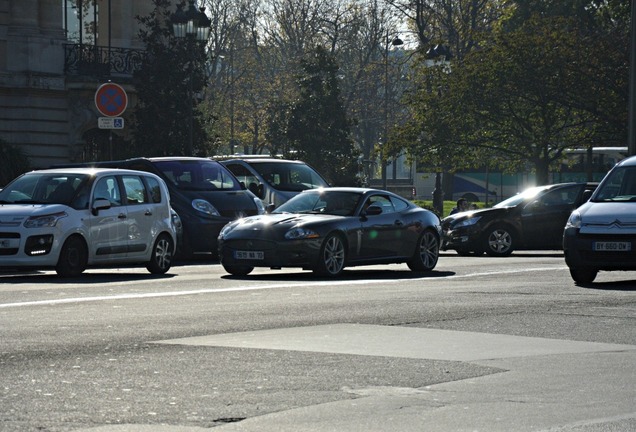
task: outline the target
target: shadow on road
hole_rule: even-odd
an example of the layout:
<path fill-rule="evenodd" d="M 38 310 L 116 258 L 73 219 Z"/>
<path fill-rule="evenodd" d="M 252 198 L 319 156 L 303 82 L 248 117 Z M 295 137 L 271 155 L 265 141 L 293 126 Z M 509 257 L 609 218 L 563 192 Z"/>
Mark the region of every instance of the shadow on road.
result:
<path fill-rule="evenodd" d="M 509 258 L 522 257 L 528 258 L 529 257 L 540 257 L 544 258 L 548 257 L 559 258 L 563 258 L 564 256 L 562 251 L 556 251 L 552 250 L 548 251 L 515 251 L 508 257 L 492 257 L 484 253 L 479 254 L 473 253 L 468 254 L 463 256 L 459 254 L 452 250 L 448 250 L 440 252 L 440 257 L 449 258 L 453 257 L 460 258 L 472 257 L 477 258 L 482 258 L 486 259 L 488 258 L 497 260 Z"/>
<path fill-rule="evenodd" d="M 597 282 L 586 284 L 577 284 L 578 287 L 592 290 L 607 291 L 636 291 L 636 280 L 627 280 L 623 281 L 601 282 Z"/>
<path fill-rule="evenodd" d="M 239 276 L 227 275 L 221 276 L 222 279 L 235 280 L 264 281 L 280 281 L 289 280 L 292 276 L 295 282 L 304 280 L 311 281 L 332 281 L 335 283 L 350 280 L 389 280 L 402 279 L 441 278 L 455 275 L 455 272 L 448 271 L 415 272 L 408 270 L 383 270 L 361 269 L 345 269 L 341 275 L 335 278 L 321 277 L 317 276 L 310 271 L 304 272 L 260 274 L 252 274 L 245 276 Z"/>
<path fill-rule="evenodd" d="M 165 280 L 173 278 L 177 275 L 169 273 L 161 275 L 155 275 L 148 273 L 127 273 L 124 268 L 122 272 L 114 273 L 112 271 L 108 273 L 104 273 L 94 270 L 85 272 L 79 276 L 66 278 L 58 276 L 55 272 L 35 271 L 14 271 L 11 273 L 6 272 L 0 273 L 0 283 L 10 283 L 15 284 L 19 283 L 42 284 L 57 284 L 61 285 L 68 284 L 84 284 L 114 282 L 147 281 L 152 280 Z"/>

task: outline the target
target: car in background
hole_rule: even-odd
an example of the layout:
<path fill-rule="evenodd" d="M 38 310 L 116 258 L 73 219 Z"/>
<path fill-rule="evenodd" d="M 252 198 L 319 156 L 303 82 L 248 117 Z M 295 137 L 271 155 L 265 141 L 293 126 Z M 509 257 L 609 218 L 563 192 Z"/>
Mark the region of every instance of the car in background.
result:
<path fill-rule="evenodd" d="M 302 191 L 322 187 L 329 187 L 328 182 L 313 168 L 302 161 L 281 159 L 270 157 L 246 157 L 228 159 L 219 161 L 224 165 L 251 191 L 268 205 L 279 206 Z"/>
<path fill-rule="evenodd" d="M 171 204 L 177 214 L 181 224 L 181 235 L 182 239 L 178 252 L 179 258 L 191 258 L 197 254 L 209 254 L 216 257 L 217 251 L 217 238 L 221 229 L 229 222 L 245 216 L 250 216 L 265 213 L 263 202 L 246 189 L 226 167 L 218 162 L 207 158 L 189 157 L 154 157 L 152 158 L 136 158 L 124 160 L 91 162 L 80 165 L 85 166 L 121 168 L 154 173 L 164 180 L 170 192 Z"/>
<path fill-rule="evenodd" d="M 491 208 L 457 213 L 449 216 L 441 220 L 443 235 L 442 250 L 454 250 L 461 255 L 486 253 L 490 256 L 502 257 L 508 256 L 515 250 L 557 250 L 562 248 L 563 229 L 571 212 L 585 202 L 597 185 L 593 183 L 561 183 L 530 188 L 497 204 Z"/>
<path fill-rule="evenodd" d="M 578 284 L 593 283 L 599 271 L 628 270 L 636 270 L 636 157 L 630 157 L 616 164 L 599 185 L 588 202 L 572 212 L 563 231 L 563 245 L 565 261 L 568 266 L 572 279 Z"/>
<path fill-rule="evenodd" d="M 164 181 L 154 174 L 128 170 L 75 168 L 33 171 L 23 174 L 4 187 L 0 192 L 0 266 L 6 268 L 54 269 L 61 277 L 79 276 L 87 267 L 132 264 L 144 264 L 151 273 L 162 274 L 170 269 L 177 239 L 177 232 L 171 212 L 169 191 Z"/>
<path fill-rule="evenodd" d="M 311 270 L 321 276 L 336 277 L 348 266 L 377 264 L 406 263 L 411 270 L 424 272 L 433 270 L 438 260 L 441 234 L 438 216 L 392 193 L 375 189 L 338 187 L 306 190 L 298 194 L 268 214 L 244 218 L 230 223 L 219 234 L 219 253 L 221 264 L 228 273 L 241 276 L 249 274 L 255 267 L 268 267 L 274 269 L 286 267 L 298 267 Z"/>

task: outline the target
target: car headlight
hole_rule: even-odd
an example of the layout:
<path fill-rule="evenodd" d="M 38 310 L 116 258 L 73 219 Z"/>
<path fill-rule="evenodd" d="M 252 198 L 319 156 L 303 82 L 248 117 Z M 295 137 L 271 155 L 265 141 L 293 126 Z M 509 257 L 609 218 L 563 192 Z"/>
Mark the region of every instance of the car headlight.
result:
<path fill-rule="evenodd" d="M 196 199 L 192 201 L 192 205 L 194 209 L 203 213 L 213 216 L 220 216 L 220 214 L 216 209 L 215 207 L 211 205 L 208 201 L 201 199 Z"/>
<path fill-rule="evenodd" d="M 477 217 L 473 217 L 465 219 L 459 222 L 455 225 L 454 224 L 453 229 L 462 227 L 466 227 L 471 226 L 477 223 L 481 218 L 481 216 L 475 216 Z"/>
<path fill-rule="evenodd" d="M 284 237 L 289 240 L 303 239 L 316 238 L 320 237 L 319 234 L 312 230 L 300 227 L 296 227 L 291 229 L 286 233 Z"/>
<path fill-rule="evenodd" d="M 238 221 L 234 221 L 227 224 L 222 228 L 218 236 L 219 240 L 223 238 L 228 234 L 238 225 Z"/>
<path fill-rule="evenodd" d="M 68 216 L 67 212 L 59 212 L 57 213 L 40 216 L 36 216 L 30 217 L 25 221 L 24 226 L 27 228 L 31 228 L 54 227 L 59 220 Z"/>
<path fill-rule="evenodd" d="M 258 214 L 260 215 L 265 214 L 266 210 L 262 200 L 260 198 L 256 197 L 253 197 L 254 201 L 257 207 Z"/>
<path fill-rule="evenodd" d="M 582 219 L 581 215 L 579 211 L 575 210 L 571 214 L 566 224 L 565 229 L 572 228 L 578 229 L 581 227 Z"/>

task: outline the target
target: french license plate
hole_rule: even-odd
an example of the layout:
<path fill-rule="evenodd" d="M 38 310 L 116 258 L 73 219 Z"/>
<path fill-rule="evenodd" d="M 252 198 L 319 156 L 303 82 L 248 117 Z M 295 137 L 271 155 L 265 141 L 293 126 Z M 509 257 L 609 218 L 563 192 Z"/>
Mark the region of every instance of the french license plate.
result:
<path fill-rule="evenodd" d="M 593 247 L 594 251 L 631 251 L 631 242 L 594 242 Z"/>
<path fill-rule="evenodd" d="M 234 258 L 236 259 L 253 260 L 263 260 L 264 258 L 264 252 L 262 251 L 234 251 Z"/>

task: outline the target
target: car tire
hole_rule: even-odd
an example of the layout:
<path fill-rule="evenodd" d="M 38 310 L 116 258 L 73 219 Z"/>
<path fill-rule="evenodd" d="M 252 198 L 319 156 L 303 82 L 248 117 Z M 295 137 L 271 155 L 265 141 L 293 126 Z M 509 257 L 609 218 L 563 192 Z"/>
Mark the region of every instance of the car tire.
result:
<path fill-rule="evenodd" d="M 237 276 L 245 276 L 252 272 L 254 268 L 255 267 L 248 266 L 234 265 L 230 265 L 222 264 L 226 272 L 232 275 Z"/>
<path fill-rule="evenodd" d="M 500 225 L 501 226 L 496 226 L 489 229 L 483 239 L 483 248 L 487 255 L 495 257 L 506 257 L 511 255 L 514 249 L 515 243 L 515 236 L 512 230 L 508 226 Z"/>
<path fill-rule="evenodd" d="M 172 238 L 166 234 L 161 234 L 156 240 L 152 250 L 151 258 L 146 267 L 149 272 L 153 274 L 164 274 L 170 269 L 172 262 L 174 250 L 174 244 Z"/>
<path fill-rule="evenodd" d="M 417 246 L 412 258 L 407 263 L 408 267 L 413 271 L 430 271 L 434 269 L 439 259 L 439 254 L 440 242 L 438 237 L 432 230 L 428 229 L 418 238 Z"/>
<path fill-rule="evenodd" d="M 590 268 L 570 267 L 569 270 L 572 278 L 576 284 L 587 284 L 592 283 L 595 279 L 598 273 L 597 269 Z"/>
<path fill-rule="evenodd" d="M 318 261 L 313 270 L 315 274 L 322 276 L 336 277 L 341 274 L 345 266 L 346 254 L 345 244 L 344 243 L 341 236 L 337 234 L 329 234 L 321 246 Z"/>
<path fill-rule="evenodd" d="M 63 244 L 57 264 L 55 268 L 57 274 L 63 277 L 72 277 L 79 276 L 86 269 L 88 258 L 88 250 L 86 244 L 82 238 L 76 235 L 68 238 Z"/>

